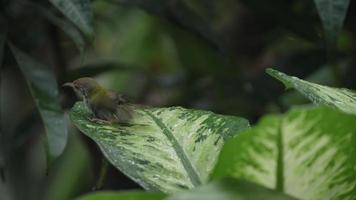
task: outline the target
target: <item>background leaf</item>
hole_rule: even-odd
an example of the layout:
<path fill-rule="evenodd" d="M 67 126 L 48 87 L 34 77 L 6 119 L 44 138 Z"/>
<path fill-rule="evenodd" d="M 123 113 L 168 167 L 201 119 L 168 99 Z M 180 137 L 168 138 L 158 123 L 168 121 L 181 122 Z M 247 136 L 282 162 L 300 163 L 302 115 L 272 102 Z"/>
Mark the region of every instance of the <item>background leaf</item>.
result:
<path fill-rule="evenodd" d="M 4 49 L 6 41 L 6 33 L 5 31 L 1 31 L 0 34 L 0 68 L 1 70 L 2 61 L 3 63 Z"/>
<path fill-rule="evenodd" d="M 206 21 L 193 10 L 183 1 L 179 1 L 145 0 L 134 0 L 136 1 L 128 0 L 111 0 L 112 2 L 116 2 L 123 5 L 127 6 L 138 7 L 148 12 L 168 19 L 175 24 L 183 28 L 188 30 L 192 33 L 203 39 L 215 48 L 222 51 L 223 49 L 221 42 L 218 37 L 218 36 L 213 30 L 209 23 Z"/>
<path fill-rule="evenodd" d="M 105 191 L 101 192 L 97 192 L 93 193 L 77 198 L 77 200 L 114 200 L 112 199 L 119 200 L 158 200 L 162 199 L 166 196 L 165 195 L 160 193 L 152 193 L 140 191 L 120 192 L 116 192 Z"/>
<path fill-rule="evenodd" d="M 342 88 L 335 88 L 321 85 L 305 81 L 293 76 L 289 76 L 283 73 L 276 70 L 271 69 L 267 69 L 267 73 L 277 79 L 284 83 L 287 88 L 294 88 L 300 92 L 303 95 L 309 99 L 316 104 L 321 104 L 329 106 L 334 107 L 344 112 L 352 114 L 356 114 L 356 93 L 350 90 Z"/>
<path fill-rule="evenodd" d="M 211 182 L 207 185 L 204 185 L 192 190 L 173 194 L 171 197 L 167 198 L 167 200 L 201 200 L 205 199 L 224 200 L 252 200 L 256 199 L 285 200 L 290 200 L 295 199 L 286 195 L 250 182 L 229 178 Z"/>
<path fill-rule="evenodd" d="M 80 53 L 83 54 L 85 47 L 85 41 L 82 35 L 78 29 L 72 24 L 67 21 L 60 18 L 56 16 L 50 11 L 46 8 L 39 5 L 33 3 L 29 5 L 31 5 L 42 15 L 53 24 L 55 25 L 63 31 L 66 35 L 70 37 L 77 47 Z"/>
<path fill-rule="evenodd" d="M 314 0 L 315 3 L 324 28 L 326 39 L 329 46 L 329 48 L 335 48 L 337 39 L 342 27 L 347 11 L 349 4 L 350 0 Z"/>
<path fill-rule="evenodd" d="M 51 3 L 56 7 L 70 20 L 81 30 L 88 36 L 92 39 L 94 32 L 93 33 L 92 21 L 92 17 L 93 19 L 92 12 L 90 2 L 89 0 L 50 0 Z"/>
<path fill-rule="evenodd" d="M 52 157 L 56 157 L 60 155 L 63 151 L 65 147 L 67 139 L 67 129 L 63 113 L 59 104 L 59 99 L 56 80 L 50 68 L 39 63 L 21 51 L 11 44 L 9 44 L 12 52 L 27 82 L 35 102 L 39 110 L 45 127 L 47 132 L 48 143 L 49 147 L 49 152 Z"/>
<path fill-rule="evenodd" d="M 161 108 L 145 108 L 131 107 L 133 110 L 133 116 L 128 125 L 102 125 L 94 123 L 88 120 L 90 113 L 82 102 L 77 102 L 71 112 L 71 119 L 78 128 L 97 143 L 106 157 L 112 164 L 141 185 L 148 190 L 158 190 L 167 193 L 171 193 L 183 189 L 192 188 L 206 182 L 215 164 L 224 140 L 236 134 L 240 131 L 249 127 L 247 120 L 238 117 L 218 115 L 208 111 L 194 110 L 190 110 L 179 107 Z"/>
<path fill-rule="evenodd" d="M 251 181 L 301 199 L 352 199 L 356 198 L 356 175 L 355 170 L 356 164 L 356 160 L 354 156 L 356 152 L 356 128 L 355 117 L 327 107 L 319 107 L 310 109 L 294 109 L 287 113 L 281 116 L 273 115 L 263 117 L 260 121 L 257 126 L 240 134 L 234 138 L 226 142 L 223 148 L 217 165 L 213 174 L 213 178 L 229 176 Z"/>
<path fill-rule="evenodd" d="M 3 149 L 5 145 L 3 144 L 4 142 L 4 137 L 5 139 L 4 133 L 1 126 L 2 117 L 2 110 L 1 110 L 3 105 L 2 100 L 2 75 L 3 77 L 2 69 L 4 54 L 4 50 L 6 42 L 6 31 L 2 30 L 1 32 L 0 30 L 0 176 L 3 176 L 3 171 L 2 167 L 3 167 L 5 161 L 4 161 L 5 159 L 3 153 L 4 155 L 4 149 Z"/>
<path fill-rule="evenodd" d="M 41 192 L 44 198 L 42 199 L 55 200 L 71 200 L 79 194 L 81 193 L 91 186 L 88 183 L 92 176 L 88 175 L 92 167 L 92 157 L 89 153 L 86 145 L 80 139 L 80 134 L 76 133 L 72 133 L 68 139 L 67 147 L 60 158 L 56 161 L 57 165 L 51 168 L 51 173 L 48 177 L 46 184 L 46 190 Z"/>

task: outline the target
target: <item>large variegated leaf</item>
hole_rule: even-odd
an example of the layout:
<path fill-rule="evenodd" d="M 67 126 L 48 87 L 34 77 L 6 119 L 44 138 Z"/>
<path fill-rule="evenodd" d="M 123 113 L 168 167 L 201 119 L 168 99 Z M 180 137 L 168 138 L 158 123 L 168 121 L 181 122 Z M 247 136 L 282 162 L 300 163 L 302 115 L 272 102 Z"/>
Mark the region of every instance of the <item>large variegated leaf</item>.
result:
<path fill-rule="evenodd" d="M 282 81 L 287 88 L 294 88 L 309 99 L 316 104 L 321 104 L 337 108 L 344 112 L 352 114 L 356 114 L 356 93 L 350 90 L 342 88 L 335 88 L 321 85 L 302 80 L 296 77 L 290 76 L 276 70 L 271 69 L 267 69 L 267 73 L 279 80 Z"/>
<path fill-rule="evenodd" d="M 10 48 L 27 82 L 37 107 L 38 108 L 46 130 L 47 132 L 48 143 L 50 156 L 54 158 L 60 155 L 63 151 L 66 145 L 67 139 L 67 126 L 65 121 L 64 114 L 60 106 L 56 80 L 54 75 L 50 68 L 38 62 L 20 50 L 10 43 L 9 44 Z"/>
<path fill-rule="evenodd" d="M 70 20 L 84 32 L 87 36 L 91 37 L 93 36 L 92 17 L 92 13 L 91 4 L 90 0 L 48 0 L 56 7 Z"/>
<path fill-rule="evenodd" d="M 347 11 L 349 4 L 350 0 L 314 0 L 320 17 L 322 22 L 326 37 L 327 42 L 330 46 L 328 47 L 332 48 L 335 48 L 338 35 L 341 30 Z"/>
<path fill-rule="evenodd" d="M 279 191 L 295 197 L 301 199 L 325 200 L 330 199 L 356 199 L 356 160 L 355 156 L 356 150 L 356 125 L 355 117 L 353 116 L 328 107 L 318 107 L 310 109 L 301 108 L 292 110 L 283 115 L 275 115 L 267 116 L 261 119 L 257 126 L 242 133 L 225 143 L 212 177 L 215 178 L 229 176 L 245 179 Z"/>
<path fill-rule="evenodd" d="M 183 189 L 192 188 L 206 182 L 215 164 L 220 150 L 226 139 L 249 127 L 247 120 L 238 117 L 218 115 L 211 112 L 205 111 L 184 109 L 180 107 L 162 108 L 140 108 L 132 106 L 133 112 L 133 116 L 129 124 L 113 125 L 97 124 L 90 121 L 90 113 L 83 103 L 76 103 L 71 112 L 71 119 L 78 128 L 97 143 L 108 160 L 119 169 L 148 190 L 159 191 L 170 193 Z"/>

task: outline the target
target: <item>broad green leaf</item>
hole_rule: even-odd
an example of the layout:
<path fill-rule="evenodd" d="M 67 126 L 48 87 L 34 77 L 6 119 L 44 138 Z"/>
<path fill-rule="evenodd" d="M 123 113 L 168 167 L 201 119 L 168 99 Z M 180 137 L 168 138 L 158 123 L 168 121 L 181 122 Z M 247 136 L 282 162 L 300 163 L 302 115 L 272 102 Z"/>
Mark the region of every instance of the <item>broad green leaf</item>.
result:
<path fill-rule="evenodd" d="M 108 160 L 115 166 L 138 183 L 148 190 L 159 191 L 167 193 L 172 193 L 182 189 L 192 188 L 206 182 L 215 164 L 220 150 L 226 139 L 249 127 L 247 120 L 237 117 L 220 115 L 206 111 L 185 109 L 180 107 L 160 108 L 142 108 L 135 106 L 131 106 L 133 112 L 131 121 L 125 125 L 102 125 L 94 123 L 87 119 L 92 116 L 82 102 L 76 103 L 71 112 L 71 118 L 75 125 L 85 134 L 91 138 L 97 143 Z"/>
<path fill-rule="evenodd" d="M 356 151 L 356 128 L 355 117 L 353 116 L 328 107 L 307 108 L 294 109 L 283 115 L 272 115 L 262 118 L 256 127 L 250 129 L 238 135 L 225 143 L 220 155 L 219 160 L 213 173 L 212 178 L 230 176 L 254 182 L 269 188 L 282 192 L 300 199 L 324 200 L 329 199 L 356 199 L 356 159 L 355 155 Z"/>
<path fill-rule="evenodd" d="M 276 70 L 271 69 L 267 69 L 267 73 L 277 79 L 284 83 L 287 88 L 294 88 L 300 92 L 303 95 L 309 99 L 316 104 L 321 104 L 329 106 L 334 107 L 344 112 L 352 114 L 356 114 L 356 93 L 350 90 L 342 88 L 335 88 L 321 85 L 305 81 L 296 77 L 290 76 Z"/>
<path fill-rule="evenodd" d="M 91 4 L 90 0 L 48 0 L 56 7 L 70 20 L 81 30 L 90 38 L 92 38 L 94 33 L 93 34 L 92 20 L 93 16 L 92 15 Z"/>
<path fill-rule="evenodd" d="M 9 43 L 10 48 L 26 80 L 30 89 L 31 93 L 38 108 L 46 130 L 47 134 L 50 155 L 54 158 L 60 155 L 63 151 L 65 147 L 67 138 L 67 127 L 65 121 L 64 114 L 61 109 L 59 102 L 59 97 L 58 93 L 56 80 L 53 73 L 50 68 L 39 63 L 32 58 Z"/>
<path fill-rule="evenodd" d="M 120 192 L 108 191 L 105 191 L 101 192 L 97 192 L 86 195 L 83 196 L 76 199 L 77 200 L 159 200 L 164 199 L 165 195 L 161 193 L 153 193 L 140 191 Z"/>
<path fill-rule="evenodd" d="M 214 200 L 263 200 L 291 200 L 295 199 L 286 195 L 250 182 L 229 178 L 220 180 L 211 182 L 207 185 L 204 185 L 197 188 L 189 191 L 185 191 L 173 194 L 171 197 L 167 198 L 167 200 L 205 200 L 209 199 Z"/>
<path fill-rule="evenodd" d="M 322 22 L 326 37 L 327 43 L 332 46 L 328 47 L 334 48 L 336 47 L 336 43 L 338 35 L 340 32 L 342 28 L 343 22 L 346 15 L 350 0 L 314 0 L 320 17 Z"/>

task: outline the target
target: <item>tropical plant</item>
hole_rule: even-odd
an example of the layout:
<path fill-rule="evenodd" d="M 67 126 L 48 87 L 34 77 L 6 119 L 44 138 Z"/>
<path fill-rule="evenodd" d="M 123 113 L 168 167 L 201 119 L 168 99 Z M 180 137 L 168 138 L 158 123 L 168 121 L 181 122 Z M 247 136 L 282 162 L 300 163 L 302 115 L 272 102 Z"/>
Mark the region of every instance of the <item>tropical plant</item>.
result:
<path fill-rule="evenodd" d="M 11 0 L 0 0 L 0 122 L 0 199 L 64 199 L 94 200 L 117 199 L 166 199 L 170 200 L 201 199 L 356 199 L 356 92 L 341 87 L 353 87 L 356 81 L 347 82 L 352 71 L 355 49 L 349 44 L 354 42 L 354 26 L 343 32 L 344 20 L 352 7 L 349 0 L 283 1 L 271 3 L 247 0 L 202 1 L 170 0 L 165 1 L 117 0 L 98 1 L 80 0 Z M 136 102 L 153 106 L 126 105 L 133 111 L 131 119 L 126 123 L 106 123 L 91 120 L 93 114 L 85 104 L 76 100 L 73 92 L 58 87 L 64 83 L 83 76 L 96 76 L 104 85 L 129 94 Z M 286 88 L 297 90 L 283 94 L 259 72 L 269 64 L 291 66 L 266 70 L 267 74 L 282 82 Z M 121 191 L 105 186 L 106 181 L 120 177 Z M 254 23 L 250 33 L 244 31 L 250 20 Z M 305 77 L 305 80 L 279 72 L 284 71 Z M 28 165 L 30 173 L 22 172 L 20 167 Z M 12 98 L 13 94 L 22 94 L 23 98 Z M 239 49 L 246 49 L 246 55 Z M 306 66 L 314 66 L 312 71 Z"/>

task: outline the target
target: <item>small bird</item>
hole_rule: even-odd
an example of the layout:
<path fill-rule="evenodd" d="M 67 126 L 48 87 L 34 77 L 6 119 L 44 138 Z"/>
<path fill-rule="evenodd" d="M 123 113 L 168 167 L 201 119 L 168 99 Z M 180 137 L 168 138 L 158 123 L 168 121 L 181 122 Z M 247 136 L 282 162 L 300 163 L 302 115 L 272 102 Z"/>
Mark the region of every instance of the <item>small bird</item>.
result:
<path fill-rule="evenodd" d="M 103 123 L 126 122 L 131 118 L 131 111 L 128 105 L 128 100 L 124 96 L 113 91 L 108 90 L 97 83 L 94 79 L 88 77 L 84 77 L 78 79 L 74 81 L 63 84 L 63 86 L 68 86 L 73 88 L 75 92 L 81 96 L 86 106 L 90 109 L 93 114 L 93 118 L 89 119 L 92 121 L 99 122 Z"/>

